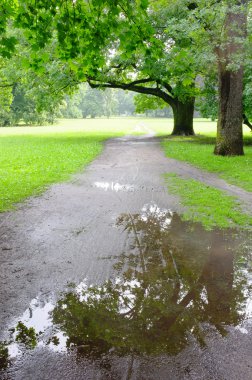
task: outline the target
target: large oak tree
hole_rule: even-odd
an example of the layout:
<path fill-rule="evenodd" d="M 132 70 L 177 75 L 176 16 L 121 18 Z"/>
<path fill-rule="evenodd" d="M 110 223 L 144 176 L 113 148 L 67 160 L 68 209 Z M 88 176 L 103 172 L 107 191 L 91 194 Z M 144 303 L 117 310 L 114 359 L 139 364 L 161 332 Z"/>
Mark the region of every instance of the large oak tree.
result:
<path fill-rule="evenodd" d="M 76 0 L 19 0 L 17 24 L 26 29 L 27 37 L 33 49 L 37 50 L 44 46 L 48 40 L 57 37 L 58 43 L 58 58 L 67 61 L 77 82 L 88 81 L 92 87 L 112 87 L 155 96 L 162 99 L 172 107 L 174 114 L 174 134 L 193 134 L 193 114 L 195 97 L 199 92 L 198 84 L 204 80 L 204 73 L 211 64 L 219 68 L 219 108 L 217 142 L 215 149 L 215 154 L 226 155 L 243 154 L 242 124 L 243 63 L 244 44 L 246 37 L 247 6 L 250 0 L 198 0 L 194 1 L 184 0 L 131 0 L 94 0 L 90 1 Z"/>
<path fill-rule="evenodd" d="M 27 29 L 27 36 L 34 49 L 40 49 L 48 40 L 57 34 L 59 57 L 69 63 L 78 81 L 88 81 L 93 88 L 118 88 L 139 93 L 151 95 L 161 99 L 171 106 L 174 114 L 174 125 L 173 134 L 194 134 L 193 123 L 194 103 L 198 90 L 195 84 L 195 80 L 200 64 L 196 54 L 196 46 L 192 46 L 192 38 L 185 30 L 188 8 L 186 2 L 181 2 L 179 7 L 171 2 L 164 7 L 162 1 L 153 2 L 144 0 L 128 1 L 103 1 L 95 0 L 87 2 L 81 0 L 53 1 L 46 1 L 20 0 L 19 15 L 17 19 L 17 24 Z"/>

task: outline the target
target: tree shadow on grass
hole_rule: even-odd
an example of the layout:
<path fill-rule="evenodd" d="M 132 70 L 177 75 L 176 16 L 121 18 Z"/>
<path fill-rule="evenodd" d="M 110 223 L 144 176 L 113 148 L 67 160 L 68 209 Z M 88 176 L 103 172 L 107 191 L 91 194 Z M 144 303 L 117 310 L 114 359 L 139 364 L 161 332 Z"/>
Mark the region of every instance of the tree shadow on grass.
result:
<path fill-rule="evenodd" d="M 216 136 L 196 135 L 194 136 L 169 136 L 169 141 L 179 142 L 186 143 L 190 143 L 200 145 L 215 145 L 216 140 Z M 244 146 L 252 146 L 252 133 L 251 136 L 246 135 L 243 139 L 244 143 Z"/>

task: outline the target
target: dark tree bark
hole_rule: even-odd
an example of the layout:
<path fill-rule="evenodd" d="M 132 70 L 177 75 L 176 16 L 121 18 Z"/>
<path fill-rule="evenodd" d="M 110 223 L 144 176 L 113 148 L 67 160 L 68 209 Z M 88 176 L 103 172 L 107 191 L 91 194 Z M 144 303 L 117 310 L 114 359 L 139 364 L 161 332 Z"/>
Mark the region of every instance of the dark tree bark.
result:
<path fill-rule="evenodd" d="M 243 85 L 243 67 L 241 62 L 237 70 L 231 70 L 229 65 L 231 64 L 235 56 L 242 53 L 243 49 L 243 43 L 246 33 L 246 16 L 245 7 L 247 0 L 236 0 L 230 2 L 230 9 L 228 9 L 224 26 L 224 31 L 226 36 L 226 40 L 223 46 L 217 49 L 219 80 L 219 111 L 217 129 L 217 138 L 214 153 L 217 155 L 229 156 L 236 155 L 243 155 L 243 137 L 242 133 L 243 109 L 242 105 Z M 242 61 L 242 56 L 239 60 Z"/>
<path fill-rule="evenodd" d="M 174 117 L 174 127 L 172 133 L 172 135 L 186 135 L 184 136 L 194 135 L 193 123 L 194 107 L 194 99 L 189 99 L 187 102 L 183 103 L 177 100 L 173 106 L 172 106 Z"/>
<path fill-rule="evenodd" d="M 218 155 L 244 155 L 243 148 L 242 119 L 242 86 L 243 72 L 242 68 L 237 72 L 232 72 L 224 70 L 221 70 L 220 74 L 219 85 L 220 98 L 218 122 L 217 127 L 217 139 L 214 153 Z"/>

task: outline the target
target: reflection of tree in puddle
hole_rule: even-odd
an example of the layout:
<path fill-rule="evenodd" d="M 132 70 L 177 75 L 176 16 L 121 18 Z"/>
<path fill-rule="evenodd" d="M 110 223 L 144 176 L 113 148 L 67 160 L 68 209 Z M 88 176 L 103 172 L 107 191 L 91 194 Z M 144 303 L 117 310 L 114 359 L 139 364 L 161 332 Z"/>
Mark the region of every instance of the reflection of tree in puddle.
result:
<path fill-rule="evenodd" d="M 209 330 L 226 335 L 226 325 L 237 325 L 250 316 L 247 304 L 250 288 L 246 256 L 237 255 L 240 242 L 233 232 L 225 232 L 221 231 L 207 232 L 197 224 L 184 223 L 177 215 L 165 210 L 161 210 L 155 205 L 143 207 L 142 214 L 122 214 L 117 221 L 117 228 L 126 231 L 128 248 L 121 255 L 116 257 L 115 269 L 117 273 L 115 280 L 106 282 L 100 286 L 87 286 L 84 282 L 64 295 L 54 308 L 52 304 L 45 305 L 43 310 L 49 310 L 51 335 L 47 333 L 44 345 L 65 346 L 70 349 L 77 348 L 77 352 L 87 357 L 96 358 L 108 353 L 117 355 L 138 354 L 177 354 L 189 343 L 195 341 L 202 345 L 206 345 L 206 335 Z M 24 339 L 25 328 L 23 324 L 20 337 Z M 33 335 L 29 341 L 35 346 Z M 41 339 L 41 335 L 36 334 L 37 339 Z"/>
<path fill-rule="evenodd" d="M 0 369 L 4 369 L 7 368 L 8 364 L 8 351 L 7 344 L 5 342 L 3 343 L 0 342 Z"/>
<path fill-rule="evenodd" d="M 124 253 L 116 265 L 116 269 L 120 272 L 115 281 L 108 281 L 102 286 L 84 286 L 76 292 L 69 292 L 57 305 L 53 312 L 53 320 L 68 337 L 67 346 L 76 345 L 85 353 L 94 355 L 112 350 L 120 354 L 131 352 L 153 354 L 164 353 L 177 354 L 194 336 L 200 344 L 204 344 L 204 322 L 213 325 L 220 333 L 225 334 L 224 325 L 237 324 L 245 318 L 242 306 L 245 300 L 243 290 L 244 278 L 237 276 L 234 280 L 234 253 L 239 242 L 234 239 L 229 243 L 230 237 L 220 231 L 210 233 L 197 226 L 182 222 L 178 216 L 166 211 L 162 211 L 153 205 L 143 209 L 143 213 L 134 215 L 128 214 L 122 215 L 117 221 L 117 226 L 126 230 L 129 235 L 130 246 L 129 251 Z"/>

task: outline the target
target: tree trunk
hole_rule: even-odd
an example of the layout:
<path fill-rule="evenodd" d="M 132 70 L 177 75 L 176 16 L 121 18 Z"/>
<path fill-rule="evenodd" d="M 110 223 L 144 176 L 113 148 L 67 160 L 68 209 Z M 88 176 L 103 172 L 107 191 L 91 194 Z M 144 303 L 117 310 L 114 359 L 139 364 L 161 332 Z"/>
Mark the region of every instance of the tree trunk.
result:
<path fill-rule="evenodd" d="M 241 67 L 237 72 L 233 72 L 225 70 L 219 70 L 219 110 L 217 129 L 217 138 L 214 153 L 217 155 L 229 156 L 234 155 L 243 155 L 243 144 L 242 123 L 243 119 L 242 114 L 242 95 L 243 71 Z"/>
<path fill-rule="evenodd" d="M 218 155 L 226 156 L 243 155 L 243 137 L 242 133 L 243 109 L 242 105 L 243 85 L 243 68 L 242 64 L 243 58 L 243 45 L 246 33 L 246 6 L 247 0 L 229 0 L 230 5 L 227 11 L 224 27 L 224 31 L 225 39 L 222 45 L 216 49 L 218 61 L 219 81 L 219 111 L 217 129 L 217 138 L 214 153 Z M 234 69 L 230 68 L 235 65 Z"/>
<path fill-rule="evenodd" d="M 174 105 L 175 106 L 172 106 L 174 117 L 174 127 L 172 133 L 172 135 L 183 135 L 187 136 L 190 135 L 194 135 L 193 125 L 194 105 L 194 99 L 190 99 L 190 100 L 184 103 L 181 102 L 177 100 Z"/>

